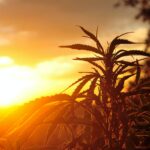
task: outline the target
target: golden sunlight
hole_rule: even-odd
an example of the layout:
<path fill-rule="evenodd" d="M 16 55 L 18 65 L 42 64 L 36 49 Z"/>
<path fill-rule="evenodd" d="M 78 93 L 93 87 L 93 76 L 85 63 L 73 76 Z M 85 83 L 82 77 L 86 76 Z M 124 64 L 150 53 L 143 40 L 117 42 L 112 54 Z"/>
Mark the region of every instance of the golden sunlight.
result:
<path fill-rule="evenodd" d="M 30 91 L 34 90 L 34 86 L 35 88 L 38 81 L 36 77 L 34 75 L 33 69 L 30 67 L 20 66 L 15 64 L 12 58 L 5 56 L 1 57 L 0 58 L 0 106 L 3 106 L 14 105 L 23 103 L 26 99 L 31 98 L 32 98 L 33 95 Z M 28 94 L 32 94 L 29 98 Z"/>
<path fill-rule="evenodd" d="M 27 95 L 25 95 L 25 91 L 33 87 L 33 83 L 34 84 L 28 77 L 30 73 L 29 71 L 24 69 L 22 70 L 18 67 L 13 66 L 9 67 L 5 67 L 1 69 L 0 70 L 0 92 L 0 106 L 13 105 L 21 102 L 18 101 L 22 99 Z M 4 62 L 7 60 L 3 61 Z"/>
<path fill-rule="evenodd" d="M 68 62 L 72 59 L 70 58 L 57 58 L 50 61 L 47 61 L 41 62 L 37 64 L 33 67 L 29 66 L 23 66 L 15 63 L 15 61 L 10 57 L 6 56 L 2 56 L 1 58 L 0 56 L 0 106 L 7 106 L 19 104 L 22 104 L 29 101 L 42 96 L 47 96 L 52 94 L 59 93 L 64 88 L 70 84 L 72 82 L 69 80 L 65 80 L 66 76 L 71 75 L 70 72 L 72 72 L 75 66 L 71 63 Z M 57 69 L 60 68 L 62 69 Z"/>
<path fill-rule="evenodd" d="M 4 65 L 13 64 L 13 60 L 9 57 L 5 56 L 1 57 L 0 58 L 0 65 Z"/>

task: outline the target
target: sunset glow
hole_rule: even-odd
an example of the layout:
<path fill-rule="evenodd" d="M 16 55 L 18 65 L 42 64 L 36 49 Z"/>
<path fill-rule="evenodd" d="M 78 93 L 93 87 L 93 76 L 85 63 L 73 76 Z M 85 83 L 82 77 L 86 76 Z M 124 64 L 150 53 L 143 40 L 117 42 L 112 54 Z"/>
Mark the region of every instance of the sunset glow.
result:
<path fill-rule="evenodd" d="M 24 103 L 39 97 L 52 95 L 60 92 L 73 82 L 79 74 L 76 72 L 86 71 L 87 67 L 86 64 L 73 63 L 72 58 L 83 56 L 83 52 L 79 51 L 71 51 L 67 49 L 60 49 L 58 45 L 63 45 L 73 43 L 79 43 L 94 44 L 88 39 L 81 36 L 80 31 L 75 25 L 82 25 L 92 31 L 96 30 L 97 25 L 99 25 L 100 34 L 99 36 L 101 41 L 109 41 L 115 36 L 124 32 L 132 31 L 136 32 L 131 37 L 137 41 L 142 41 L 144 37 L 146 30 L 145 25 L 139 22 L 135 25 L 131 23 L 134 22 L 134 14 L 135 12 L 129 9 L 125 9 L 125 12 L 115 10 L 113 6 L 114 2 L 112 1 L 96 0 L 92 1 L 88 0 L 86 2 L 77 0 L 77 2 L 71 1 L 69 0 L 57 2 L 49 0 L 0 0 L 0 15 L 1 19 L 0 24 L 0 106 L 4 106 Z M 130 14 L 131 18 L 127 18 L 127 16 Z M 107 42 L 102 45 L 107 46 Z M 130 23 L 130 27 L 126 25 Z M 85 52 L 84 56 L 87 56 Z M 112 13 L 107 12 L 108 10 Z"/>
<path fill-rule="evenodd" d="M 70 78 L 67 82 L 65 79 L 65 75 L 70 74 L 70 70 L 71 72 L 75 66 L 74 67 L 72 63 L 69 63 L 69 58 L 64 59 L 62 58 L 58 58 L 55 60 L 42 62 L 33 67 L 29 66 L 20 66 L 16 64 L 15 63 L 13 59 L 9 57 L 0 57 L 0 92 L 1 90 L 0 97 L 0 106 L 5 106 L 12 105 L 21 104 L 28 101 L 28 100 L 32 100 L 41 96 L 46 96 L 52 94 L 58 93 L 63 90 L 62 89 L 61 87 L 65 88 L 65 86 L 68 86 L 70 82 L 71 84 L 71 80 Z"/>
<path fill-rule="evenodd" d="M 0 0 L 0 150 L 85 150 L 119 150 L 150 149 L 150 45 L 150 0 Z"/>

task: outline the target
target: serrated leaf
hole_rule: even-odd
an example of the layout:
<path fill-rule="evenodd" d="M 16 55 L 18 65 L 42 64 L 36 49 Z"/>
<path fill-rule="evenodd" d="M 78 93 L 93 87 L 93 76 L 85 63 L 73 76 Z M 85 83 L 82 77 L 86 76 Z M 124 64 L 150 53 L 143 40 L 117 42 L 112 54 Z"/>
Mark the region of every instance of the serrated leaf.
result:
<path fill-rule="evenodd" d="M 115 61 L 115 63 L 119 63 L 131 66 L 144 66 L 136 63 L 138 62 L 136 61 L 140 62 L 138 61 L 142 61 L 147 59 L 149 58 L 144 58 L 140 59 L 137 59 L 139 60 L 133 61 L 131 62 L 122 60 L 118 61 Z"/>
<path fill-rule="evenodd" d="M 122 73 L 122 71 L 128 67 L 128 65 L 119 65 L 118 67 L 114 72 L 114 80 L 116 80 L 118 76 Z"/>
<path fill-rule="evenodd" d="M 124 88 L 124 82 L 129 78 L 134 75 L 136 74 L 133 74 L 131 75 L 124 76 L 123 79 L 122 77 L 118 84 L 116 88 L 116 91 L 119 92 Z"/>
<path fill-rule="evenodd" d="M 103 60 L 105 59 L 101 57 L 97 58 L 99 57 L 91 57 L 87 58 L 89 57 L 85 58 L 80 58 L 78 57 L 73 60 L 75 60 L 88 61 L 98 61 Z"/>
<path fill-rule="evenodd" d="M 82 44 L 71 44 L 73 45 L 69 45 L 59 46 L 62 48 L 69 48 L 77 50 L 83 50 L 90 51 L 100 54 L 99 50 L 96 48 L 88 45 Z"/>
<path fill-rule="evenodd" d="M 72 95 L 73 98 L 76 98 L 79 93 L 82 89 L 90 80 L 91 79 L 93 78 L 93 74 L 92 76 L 88 76 L 82 80 L 82 82 L 77 86 Z"/>
<path fill-rule="evenodd" d="M 117 39 L 125 35 L 130 34 L 135 32 L 126 32 L 124 33 L 119 35 L 115 38 Z"/>
<path fill-rule="evenodd" d="M 88 90 L 88 89 L 81 92 L 78 94 L 78 98 L 83 98 L 88 97 L 86 95 L 88 91 Z"/>
<path fill-rule="evenodd" d="M 94 74 L 89 74 L 84 76 L 83 76 L 74 82 L 64 90 L 61 92 L 61 93 L 65 91 L 73 86 L 83 80 L 88 77 L 92 77 L 93 75 Z"/>
<path fill-rule="evenodd" d="M 132 32 L 127 32 L 125 33 L 124 33 L 115 37 L 112 41 L 109 48 L 109 53 L 112 54 L 117 45 L 122 44 L 124 44 L 124 43 L 127 44 L 128 40 L 124 39 L 119 39 L 120 37 L 130 33 L 134 33 Z M 129 42 L 130 42 L 130 41 L 129 40 Z M 121 42 L 122 42 L 122 43 L 121 43 Z"/>
<path fill-rule="evenodd" d="M 122 70 L 120 74 L 124 74 L 128 72 L 132 73 L 133 72 L 134 72 L 136 68 L 134 66 L 133 68 L 127 69 L 123 71 Z"/>
<path fill-rule="evenodd" d="M 130 66 L 136 66 L 138 65 L 134 62 L 131 62 L 122 60 L 120 61 L 115 61 L 115 63 L 118 63 Z M 141 64 L 140 66 L 142 66 Z"/>
<path fill-rule="evenodd" d="M 133 42 L 125 39 L 121 39 L 115 38 L 111 43 L 109 49 L 109 53 L 112 54 L 114 50 L 118 45 L 123 44 L 137 44 Z"/>
<path fill-rule="evenodd" d="M 92 80 L 89 88 L 88 91 L 88 95 L 91 96 L 95 93 L 94 92 L 98 78 L 99 77 L 95 77 L 93 80 L 93 82 Z"/>
<path fill-rule="evenodd" d="M 120 54 L 114 57 L 116 58 L 113 59 L 117 60 L 118 59 L 126 56 L 137 55 L 150 57 L 150 54 L 146 52 L 138 50 L 129 50 L 131 51 L 127 51 L 123 52 Z"/>
<path fill-rule="evenodd" d="M 105 74 L 105 71 L 103 67 L 96 63 L 92 61 L 87 60 L 87 62 L 88 62 L 99 69 L 100 69 L 103 74 Z"/>
<path fill-rule="evenodd" d="M 118 50 L 114 55 L 114 57 L 121 53 L 125 52 L 125 50 Z"/>
<path fill-rule="evenodd" d="M 78 73 L 87 74 L 93 74 L 93 72 L 81 72 L 81 71 Z"/>
<path fill-rule="evenodd" d="M 99 49 L 102 55 L 104 54 L 104 50 L 101 44 L 95 35 L 87 30 L 81 26 L 79 26 L 83 32 L 89 36 L 89 37 L 95 41 L 98 47 L 99 48 L 101 49 Z"/>

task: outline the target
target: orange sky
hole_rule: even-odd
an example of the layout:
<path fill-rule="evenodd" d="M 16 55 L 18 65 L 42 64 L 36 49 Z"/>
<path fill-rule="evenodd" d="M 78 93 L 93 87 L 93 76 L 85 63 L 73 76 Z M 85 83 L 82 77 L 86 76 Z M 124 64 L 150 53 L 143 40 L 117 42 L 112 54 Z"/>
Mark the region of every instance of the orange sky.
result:
<path fill-rule="evenodd" d="M 136 32 L 131 37 L 137 41 L 143 40 L 146 32 L 146 25 L 139 21 L 134 21 L 134 16 L 136 12 L 132 9 L 122 7 L 117 9 L 112 6 L 117 0 L 58 0 L 60 1 L 52 0 L 0 0 L 0 74 L 0 105 L 6 105 L 12 103 L 19 103 L 39 97 L 58 93 L 78 77 L 78 72 L 83 70 L 85 64 L 78 62 L 77 63 L 71 60 L 73 58 L 77 56 L 86 55 L 82 52 L 65 49 L 61 49 L 57 46 L 81 42 L 84 43 L 90 43 L 86 39 L 82 38 L 82 32 L 75 25 L 80 25 L 94 32 L 95 32 L 97 25 L 100 27 L 99 36 L 105 44 L 115 36 L 124 32 L 132 31 Z"/>

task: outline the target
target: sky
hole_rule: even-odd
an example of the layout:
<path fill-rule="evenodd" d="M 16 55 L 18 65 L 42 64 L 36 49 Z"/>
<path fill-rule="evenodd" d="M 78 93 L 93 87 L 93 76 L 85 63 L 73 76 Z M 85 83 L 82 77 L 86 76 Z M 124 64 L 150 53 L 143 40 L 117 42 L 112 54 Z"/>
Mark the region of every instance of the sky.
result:
<path fill-rule="evenodd" d="M 60 92 L 74 81 L 79 76 L 78 71 L 86 71 L 87 64 L 73 61 L 72 59 L 78 56 L 86 56 L 89 54 L 78 51 L 59 48 L 59 45 L 63 45 L 75 43 L 86 43 L 90 44 L 90 41 L 82 37 L 83 33 L 76 25 L 80 25 L 95 33 L 97 26 L 99 27 L 99 38 L 106 47 L 107 42 L 112 40 L 113 37 L 125 32 L 134 31 L 134 34 L 129 37 L 136 41 L 142 41 L 145 36 L 147 26 L 143 23 L 139 21 L 135 21 L 134 17 L 137 12 L 133 9 L 125 7 L 115 8 L 113 6 L 117 0 L 42 0 L 0 0 L 0 75 L 0 106 L 4 105 L 20 103 L 26 102 L 35 98 L 44 96 L 53 95 Z"/>

